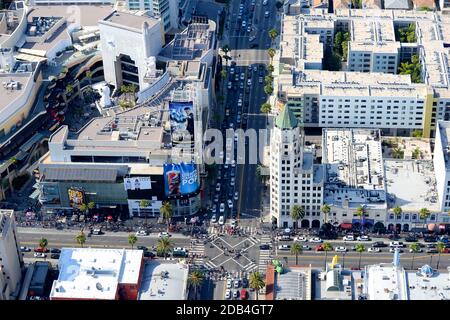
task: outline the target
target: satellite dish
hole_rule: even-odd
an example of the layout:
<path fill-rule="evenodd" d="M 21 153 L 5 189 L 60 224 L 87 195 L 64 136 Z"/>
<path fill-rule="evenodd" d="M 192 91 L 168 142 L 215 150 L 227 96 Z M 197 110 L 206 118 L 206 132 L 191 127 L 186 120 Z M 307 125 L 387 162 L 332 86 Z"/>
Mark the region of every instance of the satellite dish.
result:
<path fill-rule="evenodd" d="M 103 290 L 103 288 L 101 284 L 102 283 L 97 282 L 96 284 L 96 288 L 101 291 Z"/>

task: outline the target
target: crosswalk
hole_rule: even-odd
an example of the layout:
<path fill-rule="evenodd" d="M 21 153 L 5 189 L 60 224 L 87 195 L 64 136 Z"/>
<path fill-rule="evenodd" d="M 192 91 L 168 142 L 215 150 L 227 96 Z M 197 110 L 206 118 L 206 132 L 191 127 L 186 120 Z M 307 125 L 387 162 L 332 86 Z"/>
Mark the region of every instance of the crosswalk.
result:
<path fill-rule="evenodd" d="M 191 244 L 190 253 L 192 254 L 196 254 L 198 257 L 193 260 L 193 264 L 199 266 L 203 266 L 209 270 L 217 268 L 217 266 L 211 261 L 209 261 L 209 258 L 202 258 L 205 254 L 205 248 L 204 244 L 200 243 L 194 243 L 196 244 Z M 210 239 L 211 241 L 218 236 L 213 235 L 210 235 Z"/>
<path fill-rule="evenodd" d="M 259 262 L 258 267 L 258 271 L 265 274 L 266 273 L 267 263 L 271 261 L 272 259 L 272 252 L 269 248 L 269 250 L 260 250 Z M 272 239 L 271 240 L 271 235 L 263 234 L 260 240 L 262 244 L 270 244 Z"/>

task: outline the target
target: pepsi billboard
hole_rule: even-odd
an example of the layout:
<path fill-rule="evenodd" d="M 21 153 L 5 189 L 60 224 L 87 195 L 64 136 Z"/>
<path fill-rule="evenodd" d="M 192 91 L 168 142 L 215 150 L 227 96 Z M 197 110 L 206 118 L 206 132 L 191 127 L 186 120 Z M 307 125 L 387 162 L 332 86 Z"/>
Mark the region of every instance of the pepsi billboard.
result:
<path fill-rule="evenodd" d="M 196 192 L 199 188 L 199 178 L 197 166 L 193 163 L 182 163 L 178 164 L 164 164 L 164 171 L 165 193 L 166 197 L 175 197 L 190 194 Z"/>

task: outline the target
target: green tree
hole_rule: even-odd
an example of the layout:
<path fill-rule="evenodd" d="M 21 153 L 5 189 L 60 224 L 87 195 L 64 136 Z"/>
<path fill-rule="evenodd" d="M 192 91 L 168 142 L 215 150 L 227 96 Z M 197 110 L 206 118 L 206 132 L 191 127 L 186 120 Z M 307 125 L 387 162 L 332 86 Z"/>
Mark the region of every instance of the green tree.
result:
<path fill-rule="evenodd" d="M 412 137 L 418 138 L 422 138 L 423 134 L 422 135 L 422 130 L 416 129 L 414 129 L 411 134 Z"/>
<path fill-rule="evenodd" d="M 421 155 L 421 151 L 420 148 L 417 147 L 413 150 L 412 155 L 412 159 L 420 159 Z"/>
<path fill-rule="evenodd" d="M 272 63 L 273 56 L 274 58 L 276 52 L 275 49 L 271 48 L 270 47 L 267 51 L 268 54 L 271 60 Z"/>
<path fill-rule="evenodd" d="M 294 205 L 291 209 L 290 215 L 293 221 L 294 220 L 296 223 L 297 228 L 298 226 L 298 220 L 299 220 L 303 219 L 305 215 L 305 211 L 303 207 L 298 205 Z"/>
<path fill-rule="evenodd" d="M 366 249 L 364 245 L 362 244 L 356 244 L 355 249 L 357 250 L 355 251 L 359 253 L 359 258 L 358 269 L 362 268 L 361 267 L 361 261 L 362 253 L 365 252 Z"/>
<path fill-rule="evenodd" d="M 267 114 L 271 112 L 271 105 L 269 103 L 265 103 L 261 105 L 260 111 L 263 113 Z"/>
<path fill-rule="evenodd" d="M 342 56 L 342 48 L 343 36 L 341 31 L 339 31 L 335 34 L 334 43 L 334 51 L 341 54 Z"/>
<path fill-rule="evenodd" d="M 267 68 L 267 69 L 269 73 L 273 73 L 274 72 L 274 68 L 272 64 L 269 64 Z"/>
<path fill-rule="evenodd" d="M 273 92 L 273 87 L 271 85 L 268 85 L 264 86 L 264 91 L 267 95 L 271 95 Z"/>
<path fill-rule="evenodd" d="M 163 258 L 166 258 L 168 254 L 172 249 L 172 244 L 169 238 L 168 237 L 164 237 L 160 239 L 159 238 L 157 245 L 157 251 L 158 255 L 161 255 L 165 257 Z"/>
<path fill-rule="evenodd" d="M 259 272 L 254 272 L 250 274 L 249 281 L 250 288 L 254 289 L 256 294 L 256 300 L 258 300 L 259 296 L 259 290 L 261 290 L 265 285 L 265 283 L 262 276 Z"/>
<path fill-rule="evenodd" d="M 83 248 L 84 243 L 86 242 L 86 236 L 84 232 L 82 231 L 78 234 L 77 234 L 75 238 L 77 243 Z"/>
<path fill-rule="evenodd" d="M 268 32 L 270 39 L 271 37 L 272 42 L 273 44 L 273 42 L 278 35 L 278 31 L 274 28 L 268 31 Z"/>
<path fill-rule="evenodd" d="M 414 268 L 414 264 L 415 254 L 421 251 L 419 250 L 421 249 L 419 243 L 414 243 L 410 245 L 410 249 L 413 255 L 412 258 L 411 266 L 411 270 L 415 269 Z"/>
<path fill-rule="evenodd" d="M 220 75 L 223 80 L 225 80 L 227 77 L 227 71 L 224 69 L 223 68 L 220 72 Z"/>
<path fill-rule="evenodd" d="M 363 218 L 366 212 L 365 213 L 365 208 L 361 205 L 359 206 L 358 206 L 355 212 L 355 214 L 359 217 L 360 217 L 361 224 L 361 228 L 363 228 Z"/>
<path fill-rule="evenodd" d="M 295 254 L 296 260 L 296 265 L 298 265 L 298 256 L 303 252 L 303 248 L 302 247 L 298 242 L 294 242 L 291 247 L 291 253 L 294 254 Z"/>
<path fill-rule="evenodd" d="M 138 240 L 138 238 L 133 234 L 129 234 L 128 237 L 128 242 L 131 246 L 133 250 L 134 248 L 134 246 Z"/>
<path fill-rule="evenodd" d="M 171 205 L 170 202 L 166 201 L 167 202 L 164 202 L 160 209 L 160 212 L 162 216 L 166 221 L 167 225 L 167 230 L 169 231 L 170 222 L 173 214 L 173 210 Z"/>
<path fill-rule="evenodd" d="M 272 85 L 273 83 L 273 77 L 269 75 L 265 76 L 265 81 L 266 85 Z"/>
<path fill-rule="evenodd" d="M 421 220 L 425 220 L 425 223 L 426 221 L 430 215 L 430 211 L 426 208 L 421 208 L 419 211 L 419 217 Z"/>
<path fill-rule="evenodd" d="M 42 250 L 42 252 L 44 252 L 46 247 L 48 246 L 48 241 L 47 239 L 42 237 L 39 241 L 38 244 L 39 248 L 43 249 Z"/>
<path fill-rule="evenodd" d="M 440 241 L 436 243 L 436 249 L 438 252 L 438 258 L 437 265 L 436 269 L 439 269 L 439 267 L 441 255 L 445 250 L 446 246 L 443 242 Z"/>
<path fill-rule="evenodd" d="M 188 284 L 192 287 L 194 288 L 194 299 L 197 299 L 198 293 L 198 287 L 199 289 L 202 285 L 204 281 L 204 275 L 201 271 L 197 270 L 193 270 L 189 275 L 188 280 Z"/>
<path fill-rule="evenodd" d="M 87 206 L 90 211 L 92 209 L 95 208 L 95 202 L 91 201 L 89 202 L 88 202 Z"/>
<path fill-rule="evenodd" d="M 392 210 L 395 215 L 397 218 L 401 218 L 402 213 L 402 209 L 401 207 L 397 205 L 397 206 L 392 209 L 394 210 Z"/>
<path fill-rule="evenodd" d="M 333 250 L 333 247 L 331 243 L 327 242 L 324 242 L 322 246 L 325 253 L 325 270 L 326 268 L 327 258 L 328 252 Z"/>
<path fill-rule="evenodd" d="M 72 93 L 74 89 L 73 85 L 70 84 L 66 86 L 66 94 L 68 94 Z"/>
<path fill-rule="evenodd" d="M 324 212 L 324 222 L 327 223 L 328 221 L 328 216 L 331 210 L 331 207 L 327 204 L 326 203 L 322 206 L 321 210 L 323 214 Z"/>
<path fill-rule="evenodd" d="M 79 207 L 79 210 L 84 213 L 86 213 L 88 209 L 88 208 L 87 204 L 82 203 Z"/>
<path fill-rule="evenodd" d="M 93 83 L 92 82 L 92 78 L 93 74 L 91 71 L 87 71 L 86 70 L 85 75 L 88 80 L 89 84 Z"/>
<path fill-rule="evenodd" d="M 400 147 L 396 147 L 392 149 L 392 156 L 397 159 L 403 159 L 404 155 L 404 152 Z"/>

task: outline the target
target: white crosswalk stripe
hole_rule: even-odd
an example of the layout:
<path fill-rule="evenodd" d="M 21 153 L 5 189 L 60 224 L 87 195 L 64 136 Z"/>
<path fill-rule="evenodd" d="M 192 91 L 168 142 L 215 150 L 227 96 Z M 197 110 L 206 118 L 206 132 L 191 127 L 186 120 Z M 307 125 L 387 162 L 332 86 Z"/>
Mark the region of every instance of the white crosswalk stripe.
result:
<path fill-rule="evenodd" d="M 205 254 L 205 248 L 203 244 L 191 244 L 191 247 L 189 251 L 190 254 L 194 254 L 198 256 L 197 258 L 194 258 L 194 265 L 203 265 L 204 263 L 204 258 L 201 257 Z"/>
<path fill-rule="evenodd" d="M 204 265 L 207 269 L 211 270 L 212 269 L 214 269 L 218 267 L 211 261 L 205 261 Z"/>
<path fill-rule="evenodd" d="M 259 241 L 260 240 L 252 236 L 249 236 L 247 239 L 253 244 L 257 244 Z"/>
<path fill-rule="evenodd" d="M 251 272 L 259 267 L 257 266 L 259 265 L 254 264 L 256 263 L 251 262 L 250 263 L 245 266 L 244 266 L 243 270 L 247 272 Z"/>
<path fill-rule="evenodd" d="M 258 270 L 260 273 L 266 273 L 267 263 L 271 261 L 271 251 L 269 250 L 260 250 L 260 255 L 259 259 Z"/>

